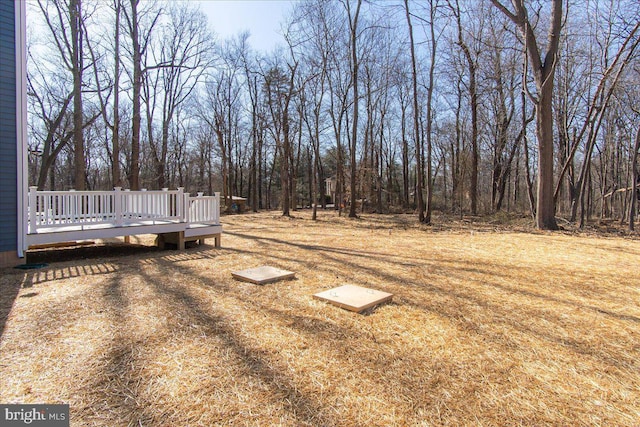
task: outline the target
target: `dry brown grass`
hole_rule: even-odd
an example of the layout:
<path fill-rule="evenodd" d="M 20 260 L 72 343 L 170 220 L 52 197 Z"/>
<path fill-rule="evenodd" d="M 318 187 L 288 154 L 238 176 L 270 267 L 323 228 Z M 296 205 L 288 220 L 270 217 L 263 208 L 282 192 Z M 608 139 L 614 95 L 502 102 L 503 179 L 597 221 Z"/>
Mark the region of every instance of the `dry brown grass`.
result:
<path fill-rule="evenodd" d="M 4 270 L 0 279 L 0 314 L 9 316 L 0 320 L 0 403 L 70 403 L 73 426 L 211 426 L 216 425 L 281 426 L 465 426 L 571 425 L 576 426 L 640 426 L 640 241 L 635 237 L 546 233 L 458 221 L 435 227 L 419 226 L 411 216 L 368 216 L 354 221 L 325 212 L 313 223 L 306 211 L 289 220 L 272 213 L 224 217 L 223 249 L 205 246 L 179 251 L 159 251 L 145 246 L 46 250 L 31 258 L 51 262 L 47 268 L 32 271 Z M 358 284 L 394 293 L 394 300 L 361 316 L 312 299 L 312 293 L 347 283 Z M 297 279 L 261 286 L 234 281 L 229 272 L 265 264 L 297 272 Z"/>

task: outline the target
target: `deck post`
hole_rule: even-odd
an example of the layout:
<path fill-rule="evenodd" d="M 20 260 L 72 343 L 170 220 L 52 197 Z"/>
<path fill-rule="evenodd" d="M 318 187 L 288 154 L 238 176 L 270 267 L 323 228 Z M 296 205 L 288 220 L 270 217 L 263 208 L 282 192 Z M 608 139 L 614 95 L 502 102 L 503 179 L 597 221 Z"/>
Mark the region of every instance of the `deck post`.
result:
<path fill-rule="evenodd" d="M 170 197 L 168 194 L 168 188 L 164 187 L 160 190 L 164 193 L 158 202 L 159 204 L 159 208 L 163 215 L 167 216 L 171 216 L 170 209 Z"/>
<path fill-rule="evenodd" d="M 182 211 L 182 221 L 186 223 L 190 222 L 189 214 L 190 210 L 190 193 L 186 192 L 185 191 L 182 195 L 178 195 L 181 197 Z M 179 186 L 179 190 L 184 190 L 184 188 Z"/>
<path fill-rule="evenodd" d="M 148 213 L 149 211 L 148 201 L 148 197 L 146 194 L 142 194 L 141 200 L 139 202 L 139 206 L 138 204 L 137 209 L 141 209 L 142 211 L 143 212 Z M 148 192 L 146 188 L 142 188 L 140 191 L 144 193 Z"/>
<path fill-rule="evenodd" d="M 114 213 L 116 226 L 120 227 L 123 225 L 122 204 L 122 197 L 121 195 L 122 187 L 114 187 Z"/>
<path fill-rule="evenodd" d="M 37 213 L 38 209 L 37 202 L 37 186 L 30 186 L 29 189 L 28 200 L 29 200 L 28 204 L 29 208 L 29 222 L 28 233 L 35 233 L 37 228 Z"/>
<path fill-rule="evenodd" d="M 74 189 L 69 189 L 68 192 L 73 194 L 69 195 L 68 201 L 68 205 L 70 217 L 74 222 L 78 221 L 79 217 L 78 208 L 78 199 L 74 193 L 77 191 Z"/>
<path fill-rule="evenodd" d="M 221 202 L 220 196 L 220 192 L 215 192 L 214 195 L 216 199 L 215 201 L 214 210 L 214 215 L 215 223 L 218 224 L 220 223 L 220 200 Z M 219 239 L 217 239 L 216 242 L 219 246 Z"/>
<path fill-rule="evenodd" d="M 206 216 L 207 208 L 208 206 L 202 201 L 199 202 L 196 202 L 195 207 L 195 212 L 196 216 L 194 219 L 197 221 L 199 221 Z M 197 198 L 201 198 L 205 195 L 204 194 L 203 192 L 198 192 L 197 194 Z"/>
<path fill-rule="evenodd" d="M 178 234 L 178 238 L 177 249 L 181 251 L 184 251 L 186 246 L 185 244 L 185 240 L 184 231 L 179 231 Z"/>
<path fill-rule="evenodd" d="M 184 192 L 184 187 L 178 187 L 177 189 L 178 193 L 176 196 L 177 211 L 176 213 L 179 218 L 180 223 L 181 222 L 186 222 L 185 207 L 185 200 L 183 192 Z"/>
<path fill-rule="evenodd" d="M 184 222 L 189 223 L 190 221 L 190 207 L 191 209 L 190 200 L 190 193 L 184 193 L 183 199 L 184 198 L 183 204 L 184 210 Z"/>

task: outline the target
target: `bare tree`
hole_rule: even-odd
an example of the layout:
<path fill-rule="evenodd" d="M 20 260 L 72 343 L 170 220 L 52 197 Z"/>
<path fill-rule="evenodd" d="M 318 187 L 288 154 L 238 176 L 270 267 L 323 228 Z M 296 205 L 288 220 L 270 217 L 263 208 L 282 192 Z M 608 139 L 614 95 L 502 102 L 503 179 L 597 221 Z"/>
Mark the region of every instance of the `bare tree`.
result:
<path fill-rule="evenodd" d="M 630 182 L 630 192 L 629 219 L 629 231 L 635 231 L 635 225 L 636 208 L 640 194 L 640 173 L 638 169 L 638 158 L 640 154 L 640 125 L 636 133 L 634 147 L 632 153 L 632 170 Z"/>
<path fill-rule="evenodd" d="M 261 135 L 262 119 L 259 113 L 259 93 L 258 74 L 254 68 L 255 65 L 249 55 L 251 52 L 248 43 L 249 33 L 245 32 L 240 34 L 238 41 L 239 47 L 239 55 L 242 61 L 245 76 L 244 77 L 247 83 L 251 114 L 251 148 L 249 172 L 249 203 L 253 211 L 257 212 L 261 204 L 262 170 L 259 160 L 262 149 L 262 140 Z"/>
<path fill-rule="evenodd" d="M 584 226 L 585 214 L 585 194 L 592 156 L 598 137 L 601 125 L 606 116 L 607 109 L 625 69 L 640 44 L 640 39 L 636 35 L 640 29 L 640 20 L 630 30 L 623 40 L 618 45 L 618 49 L 609 63 L 609 52 L 610 46 L 613 42 L 608 35 L 602 55 L 604 62 L 602 74 L 594 91 L 589 100 L 582 124 L 578 130 L 574 132 L 570 146 L 567 151 L 554 193 L 554 200 L 558 198 L 564 177 L 572 168 L 575 155 L 580 146 L 585 143 L 585 153 L 578 178 L 571 187 L 574 191 L 570 192 L 571 202 L 571 220 L 575 222 L 578 210 L 580 207 L 580 226 Z"/>
<path fill-rule="evenodd" d="M 30 151 L 38 154 L 40 161 L 36 184 L 39 190 L 44 190 L 51 169 L 61 151 L 72 138 L 72 133 L 69 128 L 68 113 L 73 97 L 72 91 L 61 94 L 53 87 L 47 85 L 36 87 L 32 74 L 37 68 L 34 64 L 27 77 L 28 94 L 33 103 L 33 117 L 37 117 L 44 125 L 44 132 L 32 132 L 37 143 Z M 53 184 L 50 189 L 55 190 Z M 47 83 L 47 78 L 42 81 Z"/>
<path fill-rule="evenodd" d="M 562 12 L 563 0 L 552 0 L 550 5 L 551 11 L 547 36 L 547 42 L 544 48 L 539 47 L 535 31 L 529 17 L 529 11 L 522 0 L 513 1 L 513 12 L 497 0 L 492 0 L 493 4 L 500 10 L 516 25 L 522 36 L 526 55 L 531 69 L 536 86 L 536 94 L 529 94 L 535 106 L 536 116 L 536 134 L 538 142 L 538 180 L 536 210 L 536 224 L 539 229 L 558 230 L 555 218 L 554 187 L 554 156 L 553 111 L 552 107 L 555 69 L 559 54 L 558 49 L 561 35 L 562 23 Z"/>
<path fill-rule="evenodd" d="M 345 0 L 345 5 L 348 16 L 349 32 L 350 57 L 351 75 L 351 81 L 353 97 L 352 124 L 350 146 L 350 168 L 351 172 L 350 187 L 350 204 L 349 217 L 353 218 L 357 217 L 356 210 L 356 203 L 357 199 L 356 188 L 357 169 L 356 154 L 356 150 L 358 139 L 358 124 L 359 104 L 358 81 L 359 62 L 357 46 L 358 36 L 358 23 L 362 2 L 362 0 L 358 0 L 353 12 L 350 0 Z"/>
<path fill-rule="evenodd" d="M 120 137 L 119 133 L 120 127 L 120 77 L 121 73 L 120 66 L 120 24 L 122 5 L 122 0 L 114 0 L 115 23 L 114 26 L 114 80 L 113 118 L 112 133 L 112 183 L 114 187 L 121 186 L 120 159 Z"/>
<path fill-rule="evenodd" d="M 430 62 L 429 66 L 426 107 L 426 165 L 426 174 L 427 192 L 426 209 L 424 221 L 427 225 L 431 223 L 432 213 L 433 187 L 432 155 L 433 147 L 433 124 L 434 120 L 433 113 L 433 96 L 435 88 L 435 77 L 437 46 L 437 40 L 435 32 L 435 27 L 436 15 L 438 7 L 438 0 L 429 0 L 429 18 L 430 54 Z"/>
<path fill-rule="evenodd" d="M 72 137 L 74 149 L 74 187 L 78 190 L 85 190 L 86 178 L 83 133 L 83 125 L 84 121 L 82 103 L 84 60 L 83 48 L 85 35 L 83 31 L 85 18 L 81 0 L 68 0 L 68 3 L 63 0 L 47 0 L 45 4 L 42 0 L 38 0 L 38 4 L 59 54 L 61 61 L 72 76 L 73 112 L 73 130 Z M 48 7 L 52 5 L 52 11 Z"/>
<path fill-rule="evenodd" d="M 329 91 L 329 101 L 328 112 L 331 120 L 336 146 L 335 150 L 336 176 L 335 203 L 340 216 L 346 203 L 345 192 L 345 151 L 343 143 L 344 126 L 348 116 L 350 80 L 350 74 L 345 65 L 348 61 L 344 54 L 348 51 L 348 41 L 340 39 L 340 35 L 348 32 L 343 20 L 337 19 L 326 19 L 325 24 L 325 33 L 328 45 L 330 45 L 327 83 Z"/>
<path fill-rule="evenodd" d="M 206 53 L 212 50 L 204 14 L 183 4 L 170 7 L 168 15 L 169 19 L 162 27 L 160 38 L 160 51 L 154 65 L 145 67 L 148 75 L 152 66 L 159 77 L 160 88 L 156 88 L 155 93 L 146 93 L 145 98 L 160 97 L 161 101 L 161 129 L 160 146 L 154 143 L 152 135 L 153 130 L 150 126 L 149 139 L 155 165 L 155 177 L 157 188 L 162 188 L 166 186 L 167 177 L 166 173 L 169 144 L 169 131 L 177 109 L 191 96 L 208 64 Z"/>
<path fill-rule="evenodd" d="M 272 134 L 276 143 L 276 149 L 279 153 L 281 194 L 282 216 L 290 216 L 291 202 L 291 165 L 292 152 L 291 129 L 290 125 L 291 119 L 290 108 L 295 89 L 294 83 L 298 64 L 287 64 L 288 72 L 276 65 L 270 68 L 264 77 L 264 89 L 272 125 Z"/>
<path fill-rule="evenodd" d="M 466 61 L 469 77 L 468 88 L 470 100 L 471 118 L 471 145 L 472 151 L 471 162 L 470 185 L 469 191 L 470 195 L 471 213 L 476 216 L 478 207 L 478 169 L 479 161 L 478 122 L 478 90 L 477 86 L 478 50 L 472 51 L 471 47 L 463 35 L 462 12 L 458 0 L 448 0 L 448 4 L 455 18 L 457 26 L 457 40 L 456 44 L 460 47 Z M 483 20 L 482 15 L 478 19 Z"/>
<path fill-rule="evenodd" d="M 233 169 L 233 132 L 234 117 L 239 109 L 240 95 L 240 88 L 237 75 L 239 71 L 240 64 L 232 53 L 233 47 L 230 43 L 226 43 L 222 51 L 222 60 L 217 73 L 210 76 L 207 81 L 206 86 L 207 90 L 203 94 L 198 111 L 198 118 L 206 124 L 215 136 L 220 156 L 220 171 L 222 179 L 222 193 L 226 205 L 229 210 L 232 204 L 233 188 L 231 176 Z"/>
<path fill-rule="evenodd" d="M 111 187 L 121 186 L 120 161 L 120 83 L 121 71 L 120 48 L 120 36 L 122 0 L 113 0 L 112 6 L 114 13 L 113 68 L 113 76 L 99 64 L 103 58 L 94 46 L 94 42 L 90 37 L 86 37 L 86 46 L 90 56 L 90 66 L 93 70 L 94 82 L 96 86 L 95 95 L 97 95 L 104 124 L 111 132 L 111 147 L 106 144 L 106 148 L 111 166 Z M 113 93 L 112 112 L 112 119 L 109 118 L 109 99 Z M 88 27 L 85 22 L 82 30 L 89 35 Z"/>
<path fill-rule="evenodd" d="M 322 190 L 324 186 L 324 169 L 321 153 L 322 128 L 326 126 L 323 120 L 329 75 L 329 61 L 335 41 L 331 36 L 329 29 L 332 9 L 330 3 L 319 1 L 302 3 L 297 9 L 292 24 L 287 32 L 286 37 L 291 47 L 295 44 L 299 50 L 298 55 L 306 66 L 300 72 L 300 77 L 304 83 L 299 90 L 299 99 L 302 120 L 306 125 L 309 142 L 308 150 L 311 164 L 308 171 L 311 175 L 309 180 L 312 209 L 312 219 L 317 220 L 318 203 L 325 208 L 326 202 Z"/>
<path fill-rule="evenodd" d="M 140 4 L 140 0 L 130 0 L 130 7 L 123 10 L 128 32 L 131 40 L 130 50 L 133 70 L 131 74 L 132 88 L 132 116 L 131 147 L 129 171 L 128 178 L 131 189 L 136 190 L 140 190 L 140 146 L 141 114 L 141 91 L 143 80 L 143 74 L 146 70 L 142 70 L 142 58 L 146 52 L 150 44 L 152 31 L 159 19 L 161 14 L 161 9 L 154 10 L 154 3 L 150 3 L 147 10 L 142 14 L 139 8 Z M 141 31 L 142 25 L 141 23 L 145 14 L 148 19 L 148 24 L 145 30 Z"/>
<path fill-rule="evenodd" d="M 420 129 L 420 111 L 418 107 L 418 93 L 417 72 L 415 47 L 412 23 L 408 0 L 404 0 L 405 13 L 409 34 L 411 61 L 412 100 L 413 106 L 413 127 L 417 168 L 417 175 L 415 188 L 419 222 L 425 222 L 425 208 L 423 196 L 424 170 L 422 166 L 422 154 L 424 150 Z"/>
<path fill-rule="evenodd" d="M 73 77 L 73 132 L 75 183 L 76 190 L 84 190 L 86 187 L 86 165 L 84 153 L 83 126 L 82 94 L 83 76 L 84 67 L 83 66 L 83 17 L 82 4 L 81 0 L 70 0 L 69 4 L 69 8 L 71 43 L 71 69 Z"/>

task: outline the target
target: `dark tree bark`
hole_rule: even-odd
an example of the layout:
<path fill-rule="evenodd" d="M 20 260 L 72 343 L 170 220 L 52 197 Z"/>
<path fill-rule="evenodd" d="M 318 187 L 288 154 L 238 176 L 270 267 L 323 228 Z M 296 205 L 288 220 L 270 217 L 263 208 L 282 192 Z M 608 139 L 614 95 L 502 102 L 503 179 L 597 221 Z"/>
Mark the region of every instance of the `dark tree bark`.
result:
<path fill-rule="evenodd" d="M 114 38 L 114 89 L 113 114 L 112 137 L 112 183 L 114 187 L 121 186 L 120 163 L 120 145 L 119 134 L 120 126 L 119 103 L 120 81 L 120 30 L 121 0 L 114 0 L 115 19 Z"/>
<path fill-rule="evenodd" d="M 433 97 L 435 82 L 435 69 L 437 46 L 437 41 L 435 33 L 435 27 L 436 11 L 438 4 L 438 0 L 430 0 L 430 17 L 429 21 L 430 43 L 431 50 L 430 54 L 429 77 L 427 91 L 426 114 L 426 179 L 427 197 L 425 209 L 426 209 L 424 220 L 425 224 L 431 224 L 432 214 L 433 186 L 432 156 L 433 146 L 432 140 L 433 136 Z"/>
<path fill-rule="evenodd" d="M 358 81 L 358 72 L 359 65 L 357 53 L 358 22 L 362 0 L 357 0 L 356 9 L 352 16 L 350 1 L 346 0 L 347 12 L 349 16 L 350 42 L 352 90 L 353 90 L 353 110 L 350 149 L 350 168 L 351 172 L 350 187 L 350 204 L 349 217 L 353 218 L 357 217 L 356 208 L 356 202 L 357 198 L 356 189 L 357 171 L 356 152 L 358 133 L 358 108 L 359 104 Z"/>
<path fill-rule="evenodd" d="M 50 31 L 61 58 L 61 65 L 71 73 L 73 87 L 71 92 L 72 96 L 72 122 L 71 139 L 73 143 L 73 185 L 76 190 L 84 190 L 86 186 L 86 164 L 85 160 L 83 132 L 85 124 L 82 101 L 83 91 L 83 80 L 84 62 L 83 49 L 85 37 L 84 30 L 84 19 L 82 7 L 82 0 L 57 0 L 52 2 L 55 12 L 51 13 L 46 5 L 39 0 L 38 5 L 44 16 L 46 24 Z"/>
<path fill-rule="evenodd" d="M 131 147 L 129 171 L 128 179 L 131 190 L 140 190 L 140 185 L 139 179 L 140 171 L 140 140 L 141 118 L 141 93 L 142 81 L 141 58 L 142 57 L 139 33 L 139 29 L 138 8 L 139 0 L 130 0 L 131 10 L 126 16 L 128 21 L 129 33 L 132 43 L 133 67 L 132 90 L 132 124 Z"/>
<path fill-rule="evenodd" d="M 462 51 L 466 61 L 469 75 L 469 90 L 471 114 L 471 141 L 472 153 L 471 162 L 470 185 L 469 189 L 471 214 L 476 216 L 478 208 L 478 170 L 479 158 L 478 135 L 478 106 L 477 73 L 477 59 L 473 57 L 471 50 L 468 45 L 463 36 L 463 25 L 461 21 L 461 13 L 458 0 L 455 0 L 455 6 L 449 2 L 449 5 L 456 19 L 457 27 L 457 44 Z"/>
<path fill-rule="evenodd" d="M 640 154 L 640 127 L 639 127 L 636 134 L 634 147 L 632 155 L 632 169 L 630 190 L 630 197 L 631 199 L 629 207 L 629 231 L 635 231 L 635 221 L 637 201 L 640 196 L 640 173 L 638 170 L 638 158 Z"/>
<path fill-rule="evenodd" d="M 425 205 L 423 197 L 423 186 L 424 180 L 422 163 L 423 144 L 421 140 L 418 100 L 417 69 L 415 51 L 415 47 L 411 17 L 408 0 L 404 0 L 405 12 L 409 34 L 411 60 L 412 92 L 413 114 L 413 129 L 414 133 L 417 170 L 416 185 L 416 198 L 418 213 L 418 218 L 420 222 L 425 222 Z"/>
<path fill-rule="evenodd" d="M 127 29 L 131 40 L 131 55 L 133 70 L 131 78 L 132 84 L 132 110 L 131 141 L 128 176 L 129 185 L 132 190 L 140 190 L 140 142 L 141 120 L 141 94 L 144 71 L 142 68 L 142 58 L 148 48 L 152 31 L 159 19 L 161 14 L 161 10 L 154 11 L 152 16 L 149 17 L 149 25 L 147 26 L 144 34 L 140 34 L 141 16 L 139 8 L 140 4 L 140 0 L 130 0 L 130 8 L 123 8 L 122 11 L 126 20 Z"/>
<path fill-rule="evenodd" d="M 548 31 L 548 38 L 546 46 L 546 53 L 543 59 L 532 25 L 529 20 L 529 13 L 523 1 L 513 1 L 514 11 L 510 11 L 498 0 L 492 0 L 493 4 L 507 16 L 518 28 L 523 38 L 525 53 L 532 71 L 536 87 L 536 96 L 531 95 L 534 102 L 536 114 L 536 134 L 538 142 L 538 180 L 536 210 L 536 225 L 538 229 L 557 230 L 558 228 L 555 218 L 554 183 L 554 154 L 553 111 L 552 107 L 555 67 L 559 53 L 558 49 L 561 33 L 563 0 L 551 0 L 551 14 Z"/>
<path fill-rule="evenodd" d="M 74 157 L 74 188 L 77 190 L 85 190 L 86 186 L 86 165 L 84 151 L 83 125 L 82 87 L 83 83 L 83 23 L 82 4 L 81 0 L 70 0 L 69 9 L 71 36 L 71 49 L 72 61 L 71 61 L 73 80 L 73 135 Z"/>

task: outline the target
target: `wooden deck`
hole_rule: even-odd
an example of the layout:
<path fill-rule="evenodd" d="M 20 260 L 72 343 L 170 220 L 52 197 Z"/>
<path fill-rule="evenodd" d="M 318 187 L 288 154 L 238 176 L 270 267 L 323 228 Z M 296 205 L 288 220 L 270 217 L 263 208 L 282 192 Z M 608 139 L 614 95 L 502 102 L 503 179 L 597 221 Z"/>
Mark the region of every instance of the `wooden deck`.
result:
<path fill-rule="evenodd" d="M 216 193 L 212 196 L 205 196 L 201 193 L 193 197 L 184 192 L 182 188 L 170 191 L 166 189 L 159 191 L 131 191 L 118 188 L 111 191 L 39 191 L 33 186 L 29 189 L 28 206 L 28 231 L 26 238 L 26 246 L 59 243 L 73 241 L 148 234 L 158 234 L 157 244 L 162 247 L 166 243 L 174 243 L 182 250 L 186 241 L 197 240 L 203 243 L 205 238 L 214 238 L 216 246 L 220 246 L 222 227 L 220 223 L 220 194 Z"/>

